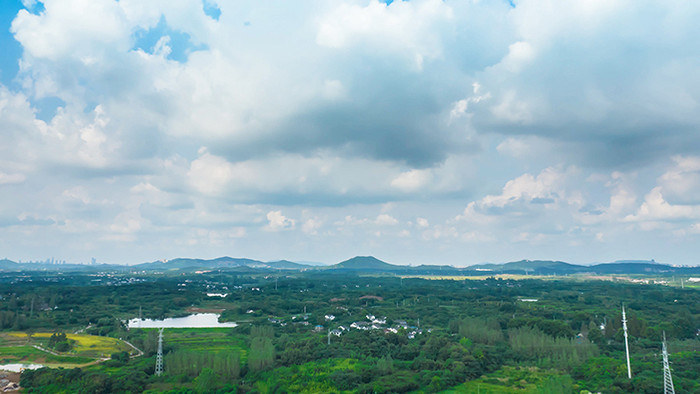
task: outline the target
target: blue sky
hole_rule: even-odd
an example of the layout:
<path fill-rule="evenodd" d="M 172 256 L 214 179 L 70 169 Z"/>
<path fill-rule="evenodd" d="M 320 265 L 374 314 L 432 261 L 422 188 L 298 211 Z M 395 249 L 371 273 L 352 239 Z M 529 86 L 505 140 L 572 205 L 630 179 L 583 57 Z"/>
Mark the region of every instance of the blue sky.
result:
<path fill-rule="evenodd" d="M 0 7 L 0 233 L 0 256 L 16 260 L 58 258 L 78 262 L 134 263 L 178 257 L 244 256 L 249 258 L 336 262 L 355 255 L 374 255 L 392 263 L 464 265 L 525 259 L 558 259 L 580 264 L 624 259 L 648 259 L 675 264 L 700 264 L 700 53 L 696 41 L 700 6 L 692 2 L 606 0 L 469 2 L 426 0 L 406 2 L 350 1 L 269 2 L 130 0 L 4 1 Z"/>

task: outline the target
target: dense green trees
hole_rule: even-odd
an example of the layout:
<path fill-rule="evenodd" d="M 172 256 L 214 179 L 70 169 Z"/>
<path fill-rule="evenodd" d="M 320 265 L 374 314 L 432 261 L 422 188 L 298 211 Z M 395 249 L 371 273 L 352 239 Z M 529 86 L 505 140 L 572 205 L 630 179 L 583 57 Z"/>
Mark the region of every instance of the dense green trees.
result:
<path fill-rule="evenodd" d="M 251 341 L 250 350 L 248 356 L 248 366 L 251 371 L 256 372 L 263 370 L 273 365 L 275 358 L 275 350 L 272 341 L 269 337 L 253 337 Z"/>
<path fill-rule="evenodd" d="M 522 327 L 509 330 L 509 344 L 519 359 L 524 360 L 536 360 L 538 365 L 546 367 L 554 367 L 567 370 L 579 365 L 588 359 L 598 354 L 598 349 L 594 344 L 583 338 L 576 339 L 572 339 L 560 337 L 553 337 L 548 335 L 536 328 Z"/>
<path fill-rule="evenodd" d="M 484 279 L 479 281 L 439 281 L 315 273 L 272 276 L 220 272 L 189 277 L 154 276 L 135 283 L 116 286 L 94 285 L 93 277 L 67 276 L 64 283 L 18 282 L 0 296 L 0 330 L 20 329 L 57 331 L 56 343 L 61 343 L 60 332 L 88 327 L 89 333 L 127 338 L 146 353 L 144 357 L 132 359 L 116 353 L 111 361 L 81 370 L 40 370 L 22 375 L 29 392 L 52 392 L 48 386 L 79 393 L 83 386 L 99 392 L 103 390 L 140 392 L 146 389 L 188 392 L 245 391 L 296 391 L 308 386 L 322 391 L 355 390 L 362 392 L 440 391 L 502 370 L 506 365 L 546 369 L 545 378 L 538 382 L 542 392 L 566 392 L 574 390 L 625 392 L 658 392 L 660 335 L 665 330 L 669 341 L 677 386 L 688 392 L 698 391 L 699 342 L 695 333 L 700 322 L 700 293 L 695 290 L 601 282 Z M 242 324 L 224 334 L 236 343 L 236 349 L 199 343 L 198 347 L 165 339 L 165 376 L 153 377 L 154 357 L 157 347 L 157 330 L 127 330 L 121 320 L 138 315 L 139 304 L 146 318 L 182 314 L 191 306 L 226 309 L 222 317 Z M 619 305 L 627 305 L 634 377 L 631 382 L 626 379 Z M 397 332 L 381 329 L 364 331 L 348 328 L 353 322 L 368 321 L 367 314 L 385 319 L 384 329 L 391 327 Z M 207 286 L 229 287 L 225 300 L 205 297 Z M 328 344 L 327 330 L 346 328 Z M 185 335 L 194 343 L 202 331 L 193 330 Z"/>
<path fill-rule="evenodd" d="M 47 346 L 59 352 L 65 352 L 69 351 L 72 347 L 72 341 L 69 340 L 64 332 L 54 332 L 51 336 L 48 341 Z"/>
<path fill-rule="evenodd" d="M 240 354 L 236 351 L 204 352 L 198 351 L 178 350 L 165 355 L 164 360 L 165 372 L 171 376 L 184 375 L 193 378 L 201 374 L 204 369 L 209 369 L 215 372 L 221 378 L 227 380 L 233 380 L 238 378 L 240 374 Z"/>

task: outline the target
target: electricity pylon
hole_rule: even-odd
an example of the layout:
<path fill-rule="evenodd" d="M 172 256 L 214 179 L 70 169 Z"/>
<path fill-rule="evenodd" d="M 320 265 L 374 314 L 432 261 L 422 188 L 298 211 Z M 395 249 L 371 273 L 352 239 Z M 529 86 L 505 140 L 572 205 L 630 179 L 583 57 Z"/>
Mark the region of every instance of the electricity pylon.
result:
<path fill-rule="evenodd" d="M 632 378 L 631 372 L 630 361 L 629 351 L 628 340 L 627 325 L 627 321 L 624 307 L 624 303 L 622 306 L 622 321 L 624 333 L 626 352 L 627 369 L 628 373 L 628 379 Z"/>
<path fill-rule="evenodd" d="M 664 394 L 675 394 L 672 378 L 671 372 L 668 359 L 668 354 L 666 342 L 665 331 L 663 333 L 663 338 L 662 351 L 663 357 L 664 379 Z"/>
<path fill-rule="evenodd" d="M 163 332 L 164 328 L 159 329 L 158 347 L 156 359 L 155 374 L 156 376 L 160 376 L 163 372 L 163 353 L 162 348 L 163 336 Z"/>

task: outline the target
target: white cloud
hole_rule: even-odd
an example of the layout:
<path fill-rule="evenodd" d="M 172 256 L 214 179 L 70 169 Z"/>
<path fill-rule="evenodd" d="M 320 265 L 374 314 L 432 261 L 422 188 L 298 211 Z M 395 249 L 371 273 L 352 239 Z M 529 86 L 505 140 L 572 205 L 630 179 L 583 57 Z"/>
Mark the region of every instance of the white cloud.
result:
<path fill-rule="evenodd" d="M 492 207 L 503 208 L 509 205 L 521 202 L 544 204 L 551 204 L 563 199 L 565 201 L 566 194 L 561 186 L 565 180 L 566 173 L 551 167 L 544 170 L 535 177 L 530 174 L 524 174 L 517 178 L 509 181 L 506 183 L 500 195 L 489 195 L 483 198 L 478 204 L 484 209 L 488 209 Z"/>
<path fill-rule="evenodd" d="M 499 65 L 509 72 L 514 73 L 518 72 L 531 61 L 535 58 L 536 54 L 535 54 L 533 46 L 527 42 L 519 41 L 510 45 L 508 54 L 503 59 Z"/>
<path fill-rule="evenodd" d="M 391 181 L 392 186 L 402 191 L 409 192 L 415 191 L 427 186 L 432 177 L 430 170 L 414 170 L 416 169 L 404 172 Z"/>
<path fill-rule="evenodd" d="M 380 226 L 393 226 L 399 224 L 399 221 L 395 218 L 388 214 L 379 214 L 375 220 L 375 223 Z"/>
<path fill-rule="evenodd" d="M 16 184 L 24 182 L 26 180 L 26 176 L 22 174 L 18 174 L 16 173 L 12 174 L 8 174 L 1 172 L 0 173 L 0 185 L 7 184 Z"/>
<path fill-rule="evenodd" d="M 0 185 L 13 193 L 0 193 L 0 249 L 9 251 L 50 250 L 81 256 L 99 251 L 127 260 L 127 252 L 150 257 L 159 248 L 185 254 L 229 252 L 229 248 L 268 255 L 271 237 L 282 250 L 313 250 L 331 257 L 360 248 L 410 255 L 435 253 L 463 261 L 463 242 L 470 242 L 473 259 L 507 255 L 511 240 L 524 250 L 532 243 L 550 252 L 575 240 L 606 241 L 606 246 L 651 248 L 664 233 L 694 237 L 700 193 L 700 166 L 697 155 L 700 93 L 700 64 L 692 55 L 699 8 L 695 5 L 656 1 L 639 4 L 628 1 L 519 1 L 514 8 L 505 2 L 423 0 L 385 4 L 375 1 L 309 1 L 302 4 L 221 2 L 218 22 L 204 13 L 201 0 L 164 0 L 46 0 L 41 14 L 32 0 L 23 1 L 29 9 L 18 14 L 10 29 L 23 50 L 16 86 L 0 88 Z M 53 224 L 21 234 L 14 224 L 21 215 L 37 222 L 49 217 Z M 690 243 L 678 247 L 688 255 L 699 250 Z M 579 249 L 562 255 L 605 253 Z M 79 242 L 86 232 L 94 234 L 92 242 Z M 275 232 L 298 226 L 303 231 Z M 108 240 L 119 240 L 120 247 L 111 247 Z M 417 217 L 413 223 L 397 219 Z"/>
<path fill-rule="evenodd" d="M 323 221 L 316 218 L 309 218 L 304 221 L 302 227 L 302 231 L 305 233 L 309 234 L 314 235 L 318 234 L 318 230 L 323 226 Z"/>
<path fill-rule="evenodd" d="M 655 221 L 686 221 L 700 218 L 700 205 L 692 205 L 670 204 L 664 198 L 661 187 L 654 187 L 645 197 L 644 201 L 638 210 L 634 215 L 630 215 L 625 218 L 626 221 L 634 222 Z"/>
<path fill-rule="evenodd" d="M 434 30 L 440 23 L 453 18 L 452 10 L 446 3 L 436 0 L 423 0 L 412 2 L 397 2 L 390 6 L 375 0 L 371 0 L 366 6 L 343 4 L 322 17 L 316 41 L 319 45 L 338 49 L 358 45 L 384 51 L 401 53 L 420 70 L 425 58 L 434 58 L 440 55 L 442 50 L 439 39 Z"/>
<path fill-rule="evenodd" d="M 266 229 L 270 231 L 276 231 L 292 229 L 295 227 L 295 220 L 286 217 L 279 211 L 271 211 L 266 214 L 268 222 Z"/>
<path fill-rule="evenodd" d="M 658 179 L 658 183 L 663 191 L 664 196 L 674 203 L 696 205 L 700 204 L 700 157 L 696 156 L 676 156 L 672 158 L 675 165 L 669 169 Z"/>
<path fill-rule="evenodd" d="M 193 161 L 187 174 L 190 184 L 197 190 L 202 193 L 209 195 L 218 195 L 222 193 L 233 178 L 234 171 L 233 166 L 224 159 L 206 152 L 198 158 Z"/>

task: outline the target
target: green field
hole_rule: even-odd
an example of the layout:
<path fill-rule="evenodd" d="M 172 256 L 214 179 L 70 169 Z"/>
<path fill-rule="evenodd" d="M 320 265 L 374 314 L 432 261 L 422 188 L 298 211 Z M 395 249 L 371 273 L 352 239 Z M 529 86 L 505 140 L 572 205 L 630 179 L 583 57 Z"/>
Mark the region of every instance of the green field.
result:
<path fill-rule="evenodd" d="M 232 334 L 232 328 L 168 328 L 164 330 L 164 347 L 175 350 L 200 351 L 210 353 L 227 352 L 232 350 L 236 350 L 240 352 L 241 362 L 245 362 L 247 355 L 247 346 L 244 338 Z"/>
<path fill-rule="evenodd" d="M 0 364 L 15 363 L 36 363 L 65 366 L 66 365 L 82 365 L 94 361 L 93 358 L 74 356 L 57 356 L 35 348 L 30 345 L 23 345 L 21 346 L 4 346 L 0 347 Z"/>
<path fill-rule="evenodd" d="M 566 375 L 562 375 L 556 371 L 550 370 L 543 370 L 536 367 L 504 367 L 491 374 L 485 375 L 478 379 L 467 382 L 463 384 L 441 392 L 443 394 L 471 393 L 488 394 L 492 393 L 519 394 L 552 393 L 563 392 L 559 390 L 571 389 L 571 378 Z"/>
<path fill-rule="evenodd" d="M 333 383 L 330 377 L 333 372 L 354 370 L 358 362 L 356 359 L 327 359 L 329 360 L 311 362 L 294 366 L 277 368 L 271 371 L 263 373 L 260 379 L 256 382 L 255 387 L 260 393 L 273 392 L 275 387 L 280 386 L 280 382 L 284 382 L 284 387 L 290 392 L 303 393 L 340 392 L 352 392 L 339 390 Z"/>
<path fill-rule="evenodd" d="M 132 348 L 122 341 L 114 338 L 80 334 L 67 334 L 67 338 L 74 343 L 73 348 L 68 352 L 56 355 L 44 350 L 36 348 L 35 345 L 46 349 L 46 344 L 52 333 L 34 333 L 30 335 L 23 332 L 10 332 L 0 334 L 0 363 L 38 363 L 56 366 L 64 366 L 68 367 L 87 364 L 93 362 L 97 359 L 107 358 L 113 353 L 124 351 L 131 352 Z"/>

